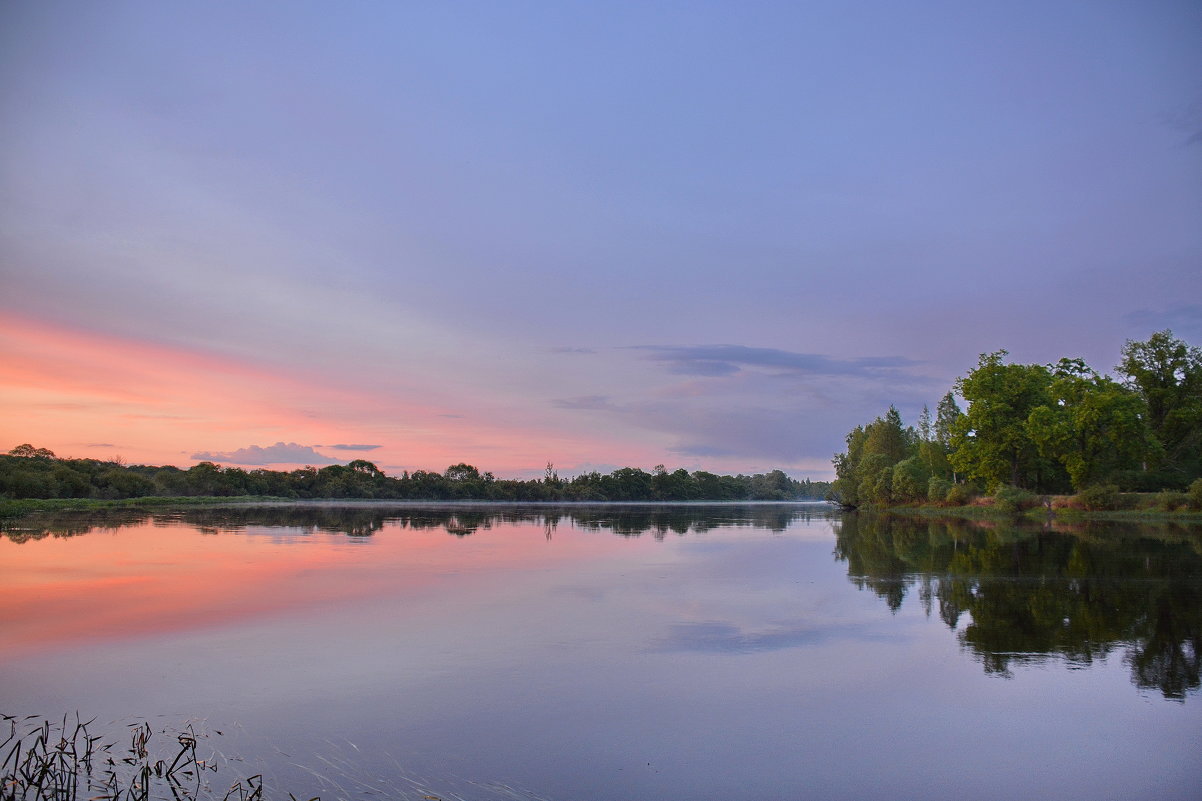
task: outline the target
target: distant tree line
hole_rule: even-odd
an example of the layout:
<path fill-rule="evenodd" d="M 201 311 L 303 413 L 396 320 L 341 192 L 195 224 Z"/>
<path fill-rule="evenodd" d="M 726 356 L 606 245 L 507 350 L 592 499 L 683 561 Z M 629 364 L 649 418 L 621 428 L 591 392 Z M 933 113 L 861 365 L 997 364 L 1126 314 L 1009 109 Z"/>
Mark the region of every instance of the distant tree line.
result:
<path fill-rule="evenodd" d="M 836 455 L 832 498 L 849 507 L 875 506 L 922 501 L 961 503 L 976 492 L 1080 493 L 1103 487 L 1116 491 L 1182 490 L 1202 478 L 1202 349 L 1187 344 L 1165 329 L 1144 341 L 1128 341 L 1123 348 L 1118 380 L 1099 374 L 1079 359 L 1062 359 L 1053 365 L 1007 364 L 1005 350 L 981 355 L 978 366 L 956 382 L 955 391 L 969 406 L 962 411 L 950 391 L 938 403 L 934 417 L 925 406 L 917 426 L 905 426 L 895 407 L 869 424 L 857 427 L 846 436 L 847 451 Z"/>
<path fill-rule="evenodd" d="M 281 471 L 223 466 L 206 461 L 185 469 L 172 466 L 125 465 L 117 461 L 59 458 L 51 451 L 25 444 L 0 457 L 0 497 L 12 499 L 45 498 L 80 498 L 117 499 L 152 496 L 264 496 L 301 499 L 331 498 L 374 499 L 527 501 L 664 501 L 821 500 L 829 493 L 830 483 L 795 480 L 779 470 L 753 475 L 718 475 L 704 471 L 667 470 L 661 465 L 650 472 L 627 466 L 607 474 L 591 472 L 563 480 L 549 464 L 542 479 L 506 481 L 464 462 L 447 468 L 444 472 L 406 471 L 398 477 L 388 476 L 370 461 L 359 459 L 346 464 Z"/>

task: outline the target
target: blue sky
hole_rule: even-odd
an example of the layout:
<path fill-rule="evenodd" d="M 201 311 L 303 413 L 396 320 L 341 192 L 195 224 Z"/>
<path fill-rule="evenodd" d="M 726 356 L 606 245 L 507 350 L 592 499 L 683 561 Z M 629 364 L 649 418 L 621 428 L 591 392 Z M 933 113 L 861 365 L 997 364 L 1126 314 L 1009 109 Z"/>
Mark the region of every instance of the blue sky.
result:
<path fill-rule="evenodd" d="M 7 3 L 0 7 L 0 305 L 5 314 L 6 436 L 68 453 L 186 464 L 202 453 L 243 459 L 282 443 L 281 463 L 362 457 L 322 443 L 377 445 L 367 456 L 388 469 L 439 469 L 463 459 L 503 475 L 640 465 L 825 475 L 847 429 L 896 404 L 909 421 L 988 351 L 1004 347 L 1020 362 L 1078 356 L 1107 371 L 1125 341 L 1167 327 L 1196 344 L 1202 342 L 1202 12 L 1197 2 L 917 3 Z"/>

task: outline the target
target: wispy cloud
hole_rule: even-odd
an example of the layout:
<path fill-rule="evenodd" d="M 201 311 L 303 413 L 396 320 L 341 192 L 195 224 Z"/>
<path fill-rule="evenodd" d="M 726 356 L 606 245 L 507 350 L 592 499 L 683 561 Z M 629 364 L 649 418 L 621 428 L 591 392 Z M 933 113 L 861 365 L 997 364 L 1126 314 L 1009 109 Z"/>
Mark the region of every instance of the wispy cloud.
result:
<path fill-rule="evenodd" d="M 666 364 L 670 372 L 677 374 L 716 377 L 732 375 L 749 368 L 758 368 L 791 374 L 821 376 L 865 376 L 878 377 L 884 374 L 894 374 L 918 365 L 918 361 L 899 356 L 864 357 L 853 359 L 836 359 L 826 355 L 738 345 L 717 345 L 666 346 L 646 345 L 632 347 L 648 353 L 651 360 Z"/>
<path fill-rule="evenodd" d="M 821 354 L 724 344 L 680 346 L 640 346 L 617 349 L 637 354 L 661 367 L 666 374 L 687 377 L 664 386 L 653 379 L 607 387 L 611 392 L 563 397 L 549 401 L 553 407 L 592 416 L 594 423 L 652 432 L 671 454 L 701 461 L 754 461 L 767 466 L 814 465 L 839 450 L 846 430 L 895 404 L 911 415 L 938 396 L 944 381 L 925 375 L 917 368 L 925 363 L 898 356 L 871 356 L 843 359 Z"/>
<path fill-rule="evenodd" d="M 369 451 L 377 449 L 383 446 L 376 444 L 335 444 L 324 446 L 332 449 L 350 451 Z M 315 447 L 323 447 L 321 446 L 312 446 Z"/>
<path fill-rule="evenodd" d="M 549 349 L 551 353 L 570 354 L 593 354 L 597 353 L 596 349 L 585 347 L 575 347 L 562 346 L 558 347 L 554 347 Z"/>
<path fill-rule="evenodd" d="M 273 445 L 265 447 L 253 445 L 228 452 L 203 452 L 193 453 L 191 458 L 200 460 L 231 463 L 243 465 L 264 465 L 286 463 L 297 464 L 326 465 L 339 463 L 339 461 L 319 453 L 312 446 L 295 443 L 278 442 Z"/>
<path fill-rule="evenodd" d="M 589 395 L 553 400 L 551 404 L 558 408 L 578 410 L 612 410 L 616 408 L 608 396 L 600 395 Z"/>

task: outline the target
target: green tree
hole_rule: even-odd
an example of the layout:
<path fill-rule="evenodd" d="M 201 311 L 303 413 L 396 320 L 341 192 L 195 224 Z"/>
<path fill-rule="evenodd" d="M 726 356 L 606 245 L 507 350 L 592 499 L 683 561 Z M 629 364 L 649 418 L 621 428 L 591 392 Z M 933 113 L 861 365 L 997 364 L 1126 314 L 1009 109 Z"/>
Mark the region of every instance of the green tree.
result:
<path fill-rule="evenodd" d="M 933 441 L 943 453 L 943 462 L 947 462 L 946 473 L 936 470 L 934 464 L 936 460 L 932 458 L 931 471 L 942 475 L 950 475 L 953 481 L 958 479 L 948 459 L 952 449 L 952 436 L 958 420 L 963 417 L 963 413 L 956 401 L 953 393 L 949 391 L 939 401 L 933 426 Z"/>
<path fill-rule="evenodd" d="M 904 427 L 900 415 L 894 406 L 890 406 L 888 412 L 865 427 L 858 427 L 847 435 L 847 451 L 834 457 L 836 480 L 832 486 L 832 497 L 845 506 L 856 507 L 866 504 L 883 505 L 894 501 L 893 481 L 894 466 L 915 454 L 917 435 L 913 430 Z"/>
<path fill-rule="evenodd" d="M 845 452 L 835 455 L 833 460 L 836 478 L 832 485 L 831 493 L 834 500 L 847 507 L 858 507 L 861 502 L 859 487 L 860 482 L 859 471 L 862 458 L 864 445 L 867 435 L 864 426 L 857 426 L 845 438 L 847 448 Z"/>
<path fill-rule="evenodd" d="M 894 500 L 908 502 L 923 500 L 927 497 L 931 474 L 919 456 L 914 456 L 901 461 L 892 467 L 891 488 Z"/>
<path fill-rule="evenodd" d="M 1137 469 L 1154 447 L 1144 415 L 1145 404 L 1137 394 L 1108 378 L 1100 376 L 1079 359 L 1062 359 L 1052 370 L 1051 403 L 1034 408 L 1028 417 L 1027 430 L 1042 454 L 1058 461 L 1065 467 L 1075 490 L 1079 491 L 1108 478 L 1118 470 Z"/>
<path fill-rule="evenodd" d="M 1146 342 L 1127 341 L 1123 349 L 1123 358 L 1115 370 L 1124 377 L 1124 384 L 1140 394 L 1147 407 L 1148 423 L 1152 434 L 1164 449 L 1160 466 L 1176 476 L 1178 484 L 1183 487 L 1193 477 L 1202 476 L 1202 350 L 1174 337 L 1168 329 L 1154 333 Z"/>
<path fill-rule="evenodd" d="M 968 411 L 956 420 L 952 428 L 950 463 L 969 478 L 982 480 L 990 490 L 1007 484 L 1031 490 L 1055 490 L 1067 485 L 1067 476 L 1059 464 L 1041 454 L 1027 427 L 1028 418 L 1035 407 L 1052 405 L 1051 389 L 1052 375 L 1046 367 L 1039 365 L 1004 364 L 1006 350 L 1000 350 L 990 354 L 981 354 L 977 367 L 957 382 L 957 391 L 969 404 Z"/>
<path fill-rule="evenodd" d="M 899 413 L 892 404 L 885 416 L 877 419 L 868 426 L 864 452 L 871 454 L 880 454 L 886 457 L 890 466 L 908 457 L 913 438 L 908 435 Z"/>
<path fill-rule="evenodd" d="M 9 451 L 9 455 L 24 458 L 47 459 L 55 459 L 55 453 L 45 448 L 35 448 L 31 445 L 26 443 L 17 446 Z"/>

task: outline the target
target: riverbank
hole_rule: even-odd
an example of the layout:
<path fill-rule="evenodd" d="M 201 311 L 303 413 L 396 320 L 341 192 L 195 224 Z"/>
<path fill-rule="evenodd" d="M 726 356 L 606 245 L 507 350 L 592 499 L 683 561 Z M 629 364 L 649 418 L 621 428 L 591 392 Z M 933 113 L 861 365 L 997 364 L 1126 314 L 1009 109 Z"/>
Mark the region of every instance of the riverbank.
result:
<path fill-rule="evenodd" d="M 978 497 L 963 505 L 900 505 L 881 507 L 873 507 L 873 511 L 928 517 L 956 517 L 968 519 L 1007 519 L 1018 517 L 1034 521 L 1053 520 L 1065 522 L 1086 521 L 1178 522 L 1202 523 L 1202 510 L 1191 509 L 1184 500 L 1164 498 L 1165 493 L 1126 493 L 1120 495 L 1109 504 L 1118 508 L 1088 508 L 1079 500 L 1080 496 L 1061 495 L 1049 496 L 1033 496 L 1021 499 L 1002 497 Z"/>
<path fill-rule="evenodd" d="M 16 520 L 28 515 L 51 512 L 78 512 L 118 510 L 193 508 L 200 507 L 216 508 L 232 506 L 311 507 L 337 507 L 353 509 L 404 508 L 420 507 L 424 508 L 529 507 L 547 508 L 616 507 L 630 509 L 668 507 L 730 506 L 745 507 L 800 506 L 834 509 L 836 505 L 828 501 L 814 500 L 703 500 L 678 501 L 666 500 L 626 501 L 515 501 L 480 499 L 414 499 L 314 498 L 300 499 L 271 496 L 184 496 L 180 497 L 146 497 L 107 500 L 95 499 L 0 499 L 0 521 Z"/>
<path fill-rule="evenodd" d="M 32 513 L 52 511 L 75 511 L 132 508 L 155 508 L 185 506 L 215 506 L 288 502 L 292 499 L 270 496 L 232 496 L 228 497 L 208 496 L 155 497 L 118 499 L 55 498 L 51 499 L 0 499 L 0 520 L 15 519 Z"/>

